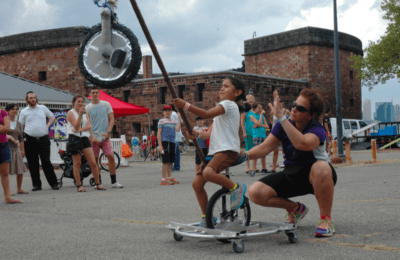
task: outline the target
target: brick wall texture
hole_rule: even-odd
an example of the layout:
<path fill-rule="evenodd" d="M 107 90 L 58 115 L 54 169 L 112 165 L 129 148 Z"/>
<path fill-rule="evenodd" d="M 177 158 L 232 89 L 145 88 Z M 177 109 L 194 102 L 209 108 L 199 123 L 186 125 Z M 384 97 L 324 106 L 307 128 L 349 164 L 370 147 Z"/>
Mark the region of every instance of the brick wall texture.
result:
<path fill-rule="evenodd" d="M 228 71 L 224 72 L 176 76 L 171 76 L 171 81 L 176 90 L 181 86 L 185 86 L 184 99 L 204 109 L 210 109 L 219 101 L 218 94 L 221 83 L 226 77 L 234 75 L 242 78 L 246 85 L 246 93 L 251 88 L 256 99 L 266 107 L 268 103 L 272 101 L 272 93 L 275 89 L 279 91 L 287 108 L 303 88 L 312 88 L 319 89 L 325 97 L 326 105 L 335 109 L 334 52 L 333 47 L 325 39 L 330 32 L 310 30 L 314 36 L 309 38 L 319 42 L 306 42 L 305 34 L 294 31 L 290 32 L 294 38 L 298 33 L 301 40 L 297 42 L 284 33 L 245 41 L 245 59 L 246 73 Z M 76 94 L 89 95 L 89 90 L 85 86 L 86 81 L 80 73 L 77 64 L 78 48 L 85 34 L 85 27 L 72 27 L 4 37 L 0 38 L 0 71 L 21 77 Z M 162 105 L 161 88 L 167 88 L 163 78 L 149 78 L 136 80 L 124 87 L 112 90 L 108 89 L 103 91 L 124 101 L 123 91 L 131 90 L 127 102 L 149 108 L 152 127 L 153 119 L 162 119 Z M 340 54 L 343 112 L 343 118 L 361 118 L 361 84 L 356 78 L 356 71 L 353 72 L 353 79 L 350 79 L 350 63 L 348 59 L 351 52 L 357 50 L 358 43 L 352 36 L 344 35 L 348 44 L 340 48 Z M 140 128 L 139 138 L 145 131 L 148 135 L 148 119 L 147 115 L 126 116 L 116 119 L 116 131 L 120 134 L 125 134 L 129 141 L 135 131 L 135 127 Z M 144 56 L 143 71 L 147 71 L 148 77 L 152 71 L 151 56 Z M 204 84 L 203 101 L 198 101 L 198 84 Z M 42 70 L 47 73 L 47 79 L 39 82 L 39 74 Z M 165 97 L 165 103 L 172 103 L 172 96 L 168 90 Z M 189 114 L 189 121 L 195 124 L 194 115 Z M 285 46 L 280 46 L 281 42 L 285 42 Z M 207 120 L 205 124 L 209 125 L 211 121 Z M 315 37 L 320 32 L 321 38 Z"/>

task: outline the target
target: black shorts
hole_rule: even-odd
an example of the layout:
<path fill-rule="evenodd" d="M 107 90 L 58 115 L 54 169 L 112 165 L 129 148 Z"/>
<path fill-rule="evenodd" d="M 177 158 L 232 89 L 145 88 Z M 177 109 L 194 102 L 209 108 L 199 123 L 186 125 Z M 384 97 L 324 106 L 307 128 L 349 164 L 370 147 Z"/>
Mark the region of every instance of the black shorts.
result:
<path fill-rule="evenodd" d="M 286 165 L 283 171 L 270 174 L 266 176 L 259 180 L 261 182 L 271 187 L 277 192 L 277 196 L 281 198 L 288 198 L 310 194 L 314 194 L 313 187 L 309 180 L 310 171 L 313 163 L 309 164 L 301 165 Z M 332 171 L 332 176 L 334 184 L 335 185 L 337 181 L 337 175 L 335 170 L 329 162 L 330 167 Z"/>
<path fill-rule="evenodd" d="M 173 143 L 164 141 L 163 140 L 162 145 L 164 149 L 164 154 L 161 154 L 162 159 L 162 163 L 174 163 L 175 161 L 175 143 Z"/>
<path fill-rule="evenodd" d="M 158 148 L 155 146 L 151 146 L 151 148 L 152 150 Z"/>
<path fill-rule="evenodd" d="M 199 165 L 201 164 L 201 160 L 196 150 L 195 164 Z M 202 150 L 204 157 L 206 157 L 208 153 L 208 148 L 202 148 Z"/>
<path fill-rule="evenodd" d="M 88 137 L 80 137 L 73 135 L 69 135 L 68 140 L 67 146 L 67 150 L 73 155 L 75 155 L 79 153 L 84 149 L 92 147 L 91 144 L 91 143 Z"/>

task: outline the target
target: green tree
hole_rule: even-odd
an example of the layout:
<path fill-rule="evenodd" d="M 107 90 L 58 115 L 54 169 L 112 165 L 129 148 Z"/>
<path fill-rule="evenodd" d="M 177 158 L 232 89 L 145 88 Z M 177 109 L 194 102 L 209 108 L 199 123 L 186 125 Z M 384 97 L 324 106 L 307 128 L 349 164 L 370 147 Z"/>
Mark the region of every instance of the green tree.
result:
<path fill-rule="evenodd" d="M 358 73 L 357 77 L 362 81 L 362 85 L 368 87 L 370 91 L 375 85 L 380 83 L 384 84 L 388 80 L 396 77 L 400 80 L 400 61 L 399 57 L 400 51 L 400 0 L 383 0 L 381 6 L 382 10 L 386 13 L 383 18 L 384 19 L 390 21 L 384 35 L 376 42 L 370 42 L 368 46 L 364 51 L 364 56 L 351 54 L 350 60 L 355 62 L 350 68 L 356 69 Z"/>

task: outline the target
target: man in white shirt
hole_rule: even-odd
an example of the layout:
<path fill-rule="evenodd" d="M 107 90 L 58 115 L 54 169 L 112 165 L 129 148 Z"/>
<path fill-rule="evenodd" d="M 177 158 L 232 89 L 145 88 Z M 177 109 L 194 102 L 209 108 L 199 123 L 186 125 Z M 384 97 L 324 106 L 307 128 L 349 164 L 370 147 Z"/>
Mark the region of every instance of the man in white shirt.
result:
<path fill-rule="evenodd" d="M 180 142 L 182 142 L 182 139 L 183 135 L 181 130 L 178 132 L 176 132 L 175 139 L 175 161 L 172 166 L 172 170 L 180 171 Z M 175 108 L 172 104 L 173 111 L 171 115 L 171 119 L 175 120 L 177 123 L 179 119 L 178 114 L 175 112 Z"/>
<path fill-rule="evenodd" d="M 45 106 L 37 104 L 38 100 L 36 94 L 31 91 L 29 91 L 26 96 L 26 101 L 28 106 L 21 111 L 19 121 L 22 125 L 24 129 L 25 148 L 25 152 L 32 181 L 33 187 L 32 191 L 37 191 L 42 189 L 42 184 L 40 179 L 39 162 L 39 157 L 42 164 L 42 169 L 49 184 L 53 190 L 58 190 L 57 179 L 50 158 L 50 139 L 48 133 L 48 128 L 53 124 L 55 117 L 53 113 Z M 46 125 L 46 118 L 50 119 Z"/>

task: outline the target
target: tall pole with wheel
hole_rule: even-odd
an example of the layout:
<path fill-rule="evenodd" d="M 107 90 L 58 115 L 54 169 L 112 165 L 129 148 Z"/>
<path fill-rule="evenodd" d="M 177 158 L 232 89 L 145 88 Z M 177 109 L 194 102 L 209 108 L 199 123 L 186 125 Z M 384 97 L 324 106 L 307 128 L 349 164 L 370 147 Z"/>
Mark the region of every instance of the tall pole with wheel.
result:
<path fill-rule="evenodd" d="M 333 0 L 334 8 L 334 51 L 335 81 L 336 103 L 336 115 L 337 125 L 336 123 L 337 131 L 337 141 L 338 155 L 342 160 L 346 157 L 343 152 L 343 145 L 342 138 L 343 134 L 342 129 L 342 110 L 341 87 L 340 75 L 339 52 L 338 30 L 337 21 L 337 7 L 336 0 Z"/>
<path fill-rule="evenodd" d="M 130 0 L 131 3 L 140 24 L 148 42 L 153 54 L 162 73 L 164 77 L 164 81 L 166 82 L 169 89 L 171 93 L 173 98 L 178 98 L 178 95 L 173 87 L 164 65 L 156 47 L 142 15 L 138 6 L 135 0 Z M 183 109 L 179 109 L 183 121 L 187 127 L 189 134 L 193 135 L 193 131 L 188 120 L 186 115 Z M 195 140 L 194 138 L 193 143 L 200 158 L 203 163 L 205 163 L 205 158 L 199 145 L 196 138 Z"/>

